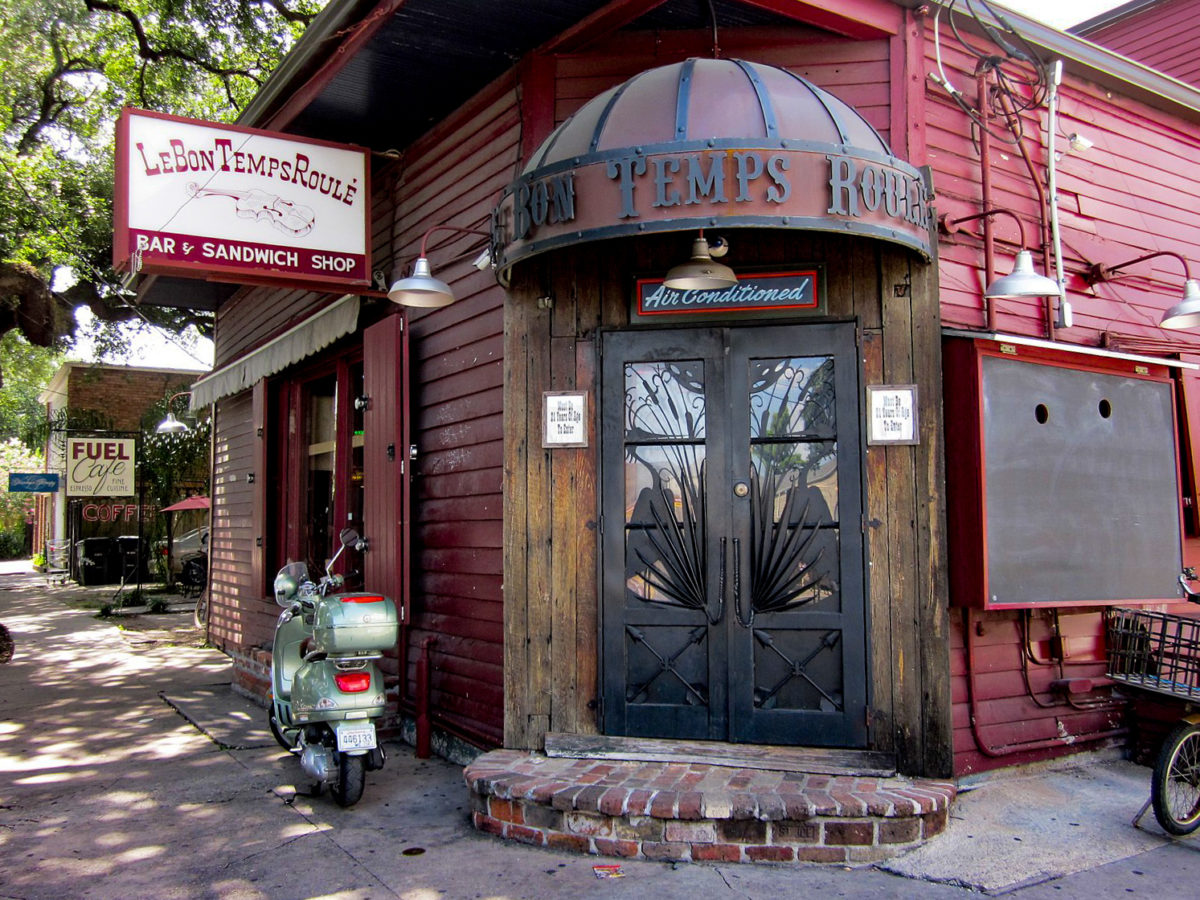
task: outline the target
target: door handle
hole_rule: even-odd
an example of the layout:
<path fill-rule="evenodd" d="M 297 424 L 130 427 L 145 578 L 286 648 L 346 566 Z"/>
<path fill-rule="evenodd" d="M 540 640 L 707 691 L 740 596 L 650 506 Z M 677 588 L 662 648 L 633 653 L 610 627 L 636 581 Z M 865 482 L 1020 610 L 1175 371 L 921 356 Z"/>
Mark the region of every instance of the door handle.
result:
<path fill-rule="evenodd" d="M 741 607 L 740 547 L 740 539 L 734 538 L 732 542 L 734 558 L 733 567 L 733 604 L 736 621 L 741 627 L 749 628 L 753 625 L 754 613 L 753 607 L 748 613 L 746 619 L 743 619 Z"/>
<path fill-rule="evenodd" d="M 727 539 L 722 537 L 720 543 L 721 548 L 720 557 L 718 591 L 718 607 L 716 616 L 709 615 L 710 624 L 714 626 L 719 624 L 723 620 L 725 609 L 727 554 Z"/>

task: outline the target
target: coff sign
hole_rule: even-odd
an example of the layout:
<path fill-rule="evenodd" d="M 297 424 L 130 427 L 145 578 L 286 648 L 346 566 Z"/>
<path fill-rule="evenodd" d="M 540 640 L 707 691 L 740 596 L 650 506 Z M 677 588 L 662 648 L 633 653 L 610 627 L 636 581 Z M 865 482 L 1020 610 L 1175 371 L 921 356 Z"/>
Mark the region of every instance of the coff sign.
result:
<path fill-rule="evenodd" d="M 368 231 L 369 197 L 367 154 L 362 149 L 127 109 L 120 119 L 117 137 L 114 261 L 117 268 L 170 274 L 257 280 L 306 281 L 349 286 L 370 284 Z"/>
<path fill-rule="evenodd" d="M 68 497 L 106 497 L 131 496 L 135 494 L 135 439 L 83 438 L 69 438 L 67 444 L 66 484 Z"/>

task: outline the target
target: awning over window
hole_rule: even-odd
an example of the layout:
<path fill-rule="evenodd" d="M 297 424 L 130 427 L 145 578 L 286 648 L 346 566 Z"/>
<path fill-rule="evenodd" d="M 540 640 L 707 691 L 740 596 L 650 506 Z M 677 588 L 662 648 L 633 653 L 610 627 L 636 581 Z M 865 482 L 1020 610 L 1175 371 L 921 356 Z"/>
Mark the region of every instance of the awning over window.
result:
<path fill-rule="evenodd" d="M 194 412 L 220 399 L 247 390 L 264 377 L 277 373 L 324 348 L 339 338 L 356 330 L 361 301 L 358 295 L 346 295 L 331 305 L 241 358 L 209 374 L 193 384 L 190 407 Z"/>

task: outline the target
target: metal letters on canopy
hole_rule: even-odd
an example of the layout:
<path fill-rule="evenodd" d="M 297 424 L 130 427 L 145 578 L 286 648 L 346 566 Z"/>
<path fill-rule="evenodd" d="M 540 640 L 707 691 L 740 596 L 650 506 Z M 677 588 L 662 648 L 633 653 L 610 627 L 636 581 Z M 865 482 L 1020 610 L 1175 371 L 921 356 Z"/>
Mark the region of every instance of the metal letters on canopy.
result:
<path fill-rule="evenodd" d="M 696 59 L 647 71 L 595 98 L 553 132 L 532 159 L 522 176 L 506 190 L 493 214 L 493 258 L 501 269 L 534 254 L 583 242 L 626 235 L 723 227 L 761 227 L 826 231 L 867 236 L 900 244 L 930 257 L 930 187 L 924 174 L 895 156 L 873 127 L 853 108 L 800 77 L 780 68 L 738 60 Z"/>

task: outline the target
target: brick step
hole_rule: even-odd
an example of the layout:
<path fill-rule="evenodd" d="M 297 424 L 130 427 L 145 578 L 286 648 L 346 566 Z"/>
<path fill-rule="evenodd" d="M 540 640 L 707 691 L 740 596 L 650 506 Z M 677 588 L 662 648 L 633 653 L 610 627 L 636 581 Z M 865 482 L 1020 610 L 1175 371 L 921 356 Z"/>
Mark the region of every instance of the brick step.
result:
<path fill-rule="evenodd" d="M 560 758 L 500 749 L 478 757 L 463 773 L 471 793 L 474 826 L 480 831 L 518 842 L 591 854 L 628 858 L 737 862 L 865 863 L 893 857 L 943 832 L 956 791 L 953 783 L 903 778 L 785 772 L 696 763 L 644 762 Z"/>

